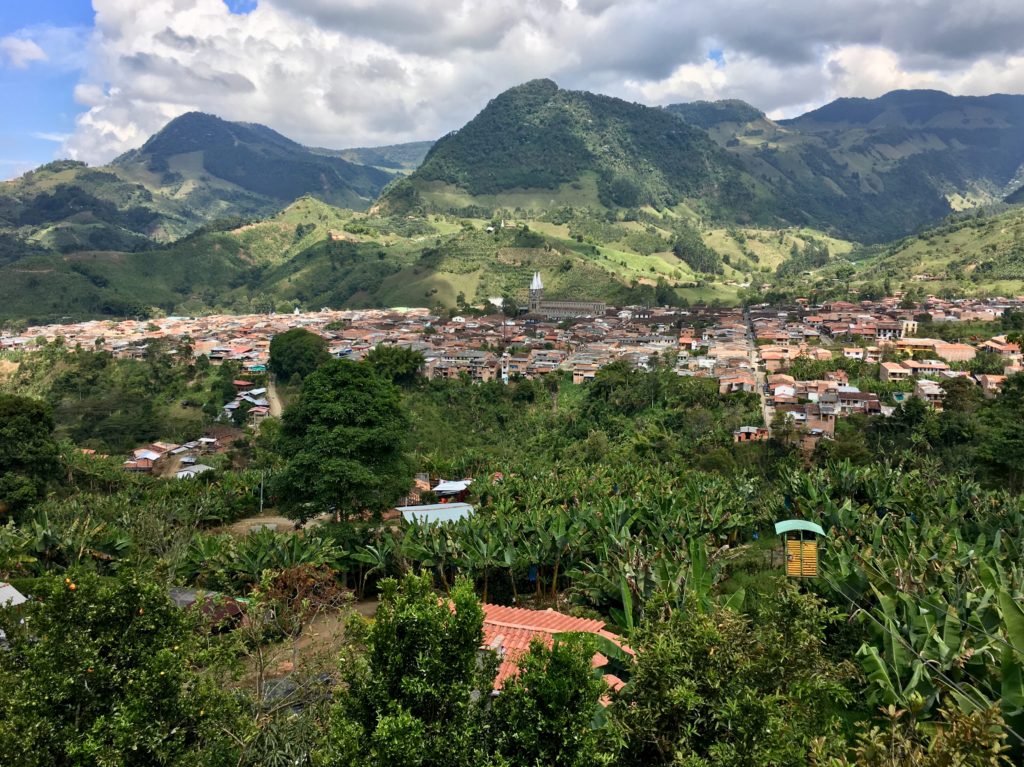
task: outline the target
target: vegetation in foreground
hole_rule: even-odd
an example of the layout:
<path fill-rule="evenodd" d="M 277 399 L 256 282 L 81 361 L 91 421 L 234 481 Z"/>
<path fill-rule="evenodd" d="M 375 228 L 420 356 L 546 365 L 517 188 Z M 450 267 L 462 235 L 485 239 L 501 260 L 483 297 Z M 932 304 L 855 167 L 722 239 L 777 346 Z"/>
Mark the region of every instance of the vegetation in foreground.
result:
<path fill-rule="evenodd" d="M 756 398 L 719 394 L 708 382 L 612 364 L 588 385 L 429 383 L 409 375 L 407 360 L 378 355 L 366 362 L 329 361 L 308 373 L 279 433 L 272 422 L 229 457 L 233 466 L 192 481 L 172 482 L 127 475 L 114 463 L 57 444 L 42 404 L 5 395 L 4 408 L 28 415 L 0 428 L 8 523 L 0 529 L 0 574 L 34 599 L 0 614 L 9 647 L 0 675 L 0 748 L 5 764 L 454 764 L 873 765 L 895 763 L 997 765 L 1017 760 L 1024 730 L 1024 632 L 1017 544 L 1024 515 L 1017 468 L 1024 463 L 1015 427 L 1024 417 L 1024 379 L 1012 377 L 997 400 L 977 400 L 952 385 L 941 414 L 908 402 L 889 420 L 853 421 L 828 449 L 807 458 L 780 439 L 758 444 L 733 444 L 731 429 L 758 416 Z M 481 653 L 480 601 L 573 611 L 603 619 L 637 654 L 631 657 L 590 637 L 564 637 L 533 647 L 516 678 L 493 700 L 488 693 L 497 658 Z M 473 475 L 474 516 L 447 526 L 380 522 L 381 493 L 401 494 L 415 465 L 446 476 Z M 798 586 L 783 576 L 771 524 L 788 516 L 822 523 L 821 575 Z M 227 631 L 231 612 L 174 609 L 166 595 L 170 585 L 201 588 L 248 600 L 248 622 Z M 300 532 L 261 530 L 239 537 L 220 526 L 257 513 L 261 485 L 268 505 L 279 503 L 301 519 L 324 512 L 317 524 Z M 589 668 L 595 650 L 609 657 L 627 686 L 614 693 Z M 375 621 L 348 617 L 346 593 L 380 602 Z M 344 623 L 343 633 L 314 656 L 308 644 L 328 619 Z M 346 491 L 332 494 L 297 470 L 318 462 Z M 405 460 L 379 467 L 367 445 L 393 450 Z M 394 485 L 360 483 L 360 471 L 394 479 Z M 409 429 L 391 428 L 396 417 L 408 418 Z"/>

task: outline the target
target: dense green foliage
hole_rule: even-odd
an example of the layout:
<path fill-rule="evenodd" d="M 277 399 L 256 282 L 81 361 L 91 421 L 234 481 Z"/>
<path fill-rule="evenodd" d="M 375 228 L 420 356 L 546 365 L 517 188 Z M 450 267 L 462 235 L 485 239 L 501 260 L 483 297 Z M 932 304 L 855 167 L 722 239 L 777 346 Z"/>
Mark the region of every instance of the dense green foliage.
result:
<path fill-rule="evenodd" d="M 397 384 L 408 386 L 415 382 L 424 364 L 423 354 L 406 347 L 377 345 L 365 356 L 365 361 L 383 378 Z"/>
<path fill-rule="evenodd" d="M 193 363 L 190 350 L 169 349 L 159 340 L 147 343 L 144 359 L 116 359 L 108 352 L 77 348 L 69 349 L 61 343 L 53 344 L 39 352 L 22 356 L 16 375 L 0 385 L 0 390 L 28 392 L 46 401 L 52 412 L 58 438 L 69 438 L 80 446 L 107 452 L 121 452 L 159 438 L 181 441 L 197 438 L 199 431 L 220 413 L 221 406 L 235 395 L 230 382 L 239 373 L 237 363 L 211 369 L 208 363 Z M 180 351 L 189 351 L 183 359 Z"/>
<path fill-rule="evenodd" d="M 158 584 L 127 572 L 111 582 L 90 574 L 73 572 L 66 579 L 46 579 L 36 594 L 41 600 L 24 609 L 24 624 L 18 623 L 19 613 L 0 610 L 0 622 L 10 644 L 0 665 L 0 761 L 11 767 L 48 767 L 52 765 L 232 765 L 230 745 L 220 728 L 231 720 L 233 704 L 214 680 L 203 673 L 203 666 L 216 661 L 191 615 L 178 610 Z"/>
<path fill-rule="evenodd" d="M 673 253 L 696 272 L 711 274 L 721 274 L 723 270 L 721 257 L 704 243 L 699 233 L 686 226 L 678 226 L 672 248 Z"/>
<path fill-rule="evenodd" d="M 749 104 L 739 100 L 722 100 L 712 102 L 704 101 L 667 105 L 664 110 L 690 123 L 704 129 L 711 128 L 722 123 L 739 123 L 744 124 L 764 118 L 764 113 Z"/>
<path fill-rule="evenodd" d="M 862 242 L 877 242 L 902 237 L 953 212 L 946 195 L 951 188 L 973 196 L 981 194 L 996 203 L 1015 176 L 1024 153 L 1021 128 L 1024 123 L 1024 98 L 1018 96 L 956 97 L 934 91 L 895 91 L 875 99 L 841 99 L 794 119 L 775 123 L 743 103 L 724 102 L 671 105 L 666 110 L 691 123 L 705 127 L 750 173 L 765 182 L 779 202 L 778 211 L 790 221 L 808 220 Z"/>
<path fill-rule="evenodd" d="M 283 381 L 289 381 L 294 376 L 305 378 L 330 359 L 327 349 L 327 342 L 322 336 L 302 328 L 295 328 L 282 333 L 275 335 L 270 344 L 270 370 Z"/>
<path fill-rule="evenodd" d="M 592 668 L 593 642 L 581 634 L 557 638 L 549 650 L 540 640 L 534 641 L 519 666 L 519 673 L 505 682 L 491 712 L 496 724 L 492 727 L 496 759 L 511 765 L 550 765 L 554 767 L 586 767 L 608 762 L 607 757 L 602 759 L 598 733 L 593 726 L 596 708 L 595 703 L 606 689 L 602 680 L 597 679 Z"/>
<path fill-rule="evenodd" d="M 282 505 L 299 518 L 306 518 L 329 511 L 341 515 L 357 514 L 365 511 L 380 512 L 392 505 L 411 485 L 413 468 L 405 452 L 408 421 L 397 391 L 391 383 L 381 378 L 368 366 L 345 360 L 331 360 L 305 378 L 299 400 L 285 412 L 278 450 L 288 460 L 277 480 L 277 492 Z"/>
<path fill-rule="evenodd" d="M 842 729 L 841 710 L 853 702 L 848 684 L 855 675 L 850 661 L 838 662 L 826 654 L 826 632 L 838 617 L 813 597 L 786 592 L 763 600 L 756 606 L 752 620 L 727 609 L 705 614 L 698 609 L 676 614 L 665 622 L 653 622 L 637 635 L 637 646 L 643 648 L 625 693 L 616 700 L 613 716 L 627 744 L 620 765 L 659 765 L 702 764 L 720 766 L 805 764 L 814 737 L 832 737 Z"/>
<path fill-rule="evenodd" d="M 459 187 L 473 195 L 493 195 L 517 189 L 554 189 L 564 184 L 580 183 L 585 174 L 596 174 L 600 201 L 608 207 L 673 206 L 684 197 L 699 198 L 711 209 L 736 204 L 750 197 L 731 162 L 702 131 L 687 126 L 665 112 L 590 93 L 561 90 L 550 80 L 535 80 L 502 93 L 462 129 L 438 140 L 421 165 L 408 179 L 397 183 L 386 195 L 389 204 L 401 209 L 422 198 L 423 183 L 441 182 Z"/>
<path fill-rule="evenodd" d="M 486 690 L 495 671 L 493 664 L 479 662 L 483 614 L 469 583 L 456 584 L 450 595 L 450 603 L 438 599 L 428 578 L 407 577 L 399 591 L 397 581 L 383 581 L 380 606 L 368 637 L 365 656 L 348 667 L 347 693 L 340 698 L 333 729 L 339 752 L 331 757 L 334 764 L 382 767 L 406 765 L 472 767 L 480 763 L 480 719 L 484 716 L 483 699 L 473 700 L 472 691 Z"/>
<path fill-rule="evenodd" d="M 219 472 L 206 481 L 175 483 L 126 475 L 110 463 L 67 450 L 50 480 L 53 493 L 0 530 L 0 576 L 62 608 L 69 582 L 82 585 L 84 568 L 130 580 L 151 596 L 144 611 L 167 617 L 145 576 L 251 596 L 259 620 L 221 648 L 262 680 L 205 709 L 236 737 L 218 737 L 204 719 L 184 719 L 182 739 L 157 744 L 215 762 L 225 754 L 248 765 L 276 757 L 303 764 L 686 764 L 717 765 L 878 764 L 878 754 L 955 754 L 962 764 L 1004 765 L 1024 724 L 1024 620 L 1017 534 L 1024 523 L 1024 507 L 1007 482 L 1020 482 L 983 445 L 1015 461 L 1013 430 L 999 425 L 1020 423 L 1020 379 L 1011 379 L 1001 396 L 988 402 L 962 386 L 950 385 L 941 415 L 906 404 L 891 419 L 847 420 L 833 447 L 863 466 L 825 450 L 806 456 L 779 442 L 733 444 L 730 429 L 758 418 L 757 400 L 744 395 L 721 396 L 710 382 L 676 376 L 670 363 L 647 372 L 613 364 L 583 387 L 553 378 L 502 385 L 412 379 L 399 390 L 365 363 L 332 360 L 307 377 L 277 439 L 272 428 L 246 450 L 267 473 L 271 491 L 282 478 L 305 492 L 380 492 L 377 500 L 298 498 L 347 512 L 382 507 L 407 487 L 413 464 L 392 452 L 406 482 L 352 449 L 409 432 L 415 463 L 448 477 L 471 475 L 474 515 L 449 525 L 379 523 L 361 514 L 304 531 L 208 532 L 208 526 L 256 512 L 260 473 Z M 489 602 L 571 610 L 604 619 L 634 649 L 635 660 L 599 645 L 627 686 L 613 695 L 589 672 L 589 643 L 569 637 L 535 649 L 491 705 L 484 706 L 495 659 L 479 655 L 481 614 L 475 594 Z M 348 623 L 339 674 L 295 673 L 296 692 L 275 700 L 269 654 L 299 637 L 306 605 L 330 603 L 325 591 L 347 586 L 382 598 L 374 624 Z M 820 575 L 798 589 L 783 578 L 771 523 L 795 515 L 824 525 Z M 210 654 L 176 671 L 166 706 L 203 691 L 224 666 Z M 108 695 L 115 718 L 129 716 L 132 685 Z M 22 678 L 0 690 L 0 707 L 29 689 Z M 973 453 L 948 436 L 958 429 L 980 437 Z M 4 626 L 31 637 L 33 624 L 15 625 L 19 613 L 4 613 Z M 108 717 L 91 731 L 98 749 L 108 746 Z M 163 727 L 160 716 L 133 732 L 140 738 Z M 595 716 L 595 700 L 609 693 L 611 706 Z M 341 483 L 316 484 L 341 466 Z M 267 492 L 268 504 L 297 500 Z M 66 611 L 69 633 L 80 613 Z"/>
<path fill-rule="evenodd" d="M 53 437 L 53 418 L 47 407 L 38 400 L 0 393 L 0 505 L 9 510 L 15 510 L 40 498 L 48 482 L 56 472 L 58 449 Z"/>

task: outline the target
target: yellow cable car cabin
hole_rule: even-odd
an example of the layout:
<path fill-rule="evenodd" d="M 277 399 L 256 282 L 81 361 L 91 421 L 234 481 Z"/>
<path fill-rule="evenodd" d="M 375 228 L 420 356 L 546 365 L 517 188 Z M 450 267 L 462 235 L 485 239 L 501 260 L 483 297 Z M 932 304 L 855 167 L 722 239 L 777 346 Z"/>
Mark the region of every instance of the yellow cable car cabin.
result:
<path fill-rule="evenodd" d="M 818 573 L 818 536 L 825 536 L 824 530 L 817 524 L 803 520 L 794 520 L 779 521 L 775 525 L 776 534 L 782 536 L 786 576 L 791 577 L 816 577 Z"/>

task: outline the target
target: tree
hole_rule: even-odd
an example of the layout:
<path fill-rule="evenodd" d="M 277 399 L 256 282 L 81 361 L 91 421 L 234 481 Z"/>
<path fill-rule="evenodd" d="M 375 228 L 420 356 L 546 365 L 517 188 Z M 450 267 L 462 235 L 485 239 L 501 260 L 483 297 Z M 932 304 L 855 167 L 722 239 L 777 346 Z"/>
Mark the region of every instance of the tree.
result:
<path fill-rule="evenodd" d="M 330 359 L 326 339 L 303 328 L 294 328 L 274 337 L 270 344 L 270 369 L 280 380 L 288 380 L 297 373 L 304 379 L 318 367 Z"/>
<path fill-rule="evenodd" d="M 1017 374 L 1007 378 L 997 399 L 984 412 L 982 418 L 985 429 L 979 448 L 978 454 L 994 476 L 1011 489 L 1024 487 L 1024 438 L 1021 434 L 1020 425 L 1024 420 L 1024 374 Z"/>
<path fill-rule="evenodd" d="M 0 512 L 5 505 L 12 509 L 18 509 L 40 498 L 48 482 L 53 479 L 58 467 L 58 448 L 52 434 L 54 426 L 53 419 L 48 406 L 40 400 L 12 395 L 0 394 Z"/>
<path fill-rule="evenodd" d="M 944 380 L 939 384 L 943 392 L 943 413 L 955 412 L 974 413 L 982 403 L 983 399 L 979 387 L 970 379 L 963 376 Z"/>
<path fill-rule="evenodd" d="M 380 344 L 374 347 L 366 356 L 364 361 L 372 367 L 383 378 L 399 385 L 407 386 L 413 384 L 424 363 L 423 354 L 408 347 L 404 347 Z"/>
<path fill-rule="evenodd" d="M 706 245 L 698 232 L 686 224 L 678 224 L 672 249 L 674 254 L 696 272 L 715 274 L 724 273 L 720 255 Z"/>
<path fill-rule="evenodd" d="M 476 767 L 484 762 L 482 728 L 484 708 L 496 669 L 494 656 L 481 663 L 479 653 L 483 637 L 483 612 L 469 581 L 458 580 L 451 592 L 450 601 L 437 598 L 430 576 L 408 575 L 399 583 L 392 578 L 381 581 L 381 602 L 369 633 L 365 653 L 342 659 L 346 688 L 333 709 L 330 734 L 322 763 L 357 767 Z"/>
<path fill-rule="evenodd" d="M 204 670 L 219 668 L 217 652 L 208 649 L 197 624 L 199 612 L 184 613 L 173 604 L 162 587 L 136 573 L 124 572 L 114 580 L 83 573 L 37 581 L 35 595 L 41 599 L 28 604 L 23 623 L 8 611 L 0 611 L 0 622 L 11 644 L 0 666 L 0 762 L 9 767 L 48 767 L 52 765 L 122 765 L 126 767 L 155 765 L 234 764 L 237 754 L 225 730 L 230 730 L 236 711 L 231 699 Z"/>
<path fill-rule="evenodd" d="M 516 317 L 519 313 L 519 308 L 515 300 L 511 294 L 505 293 L 502 298 L 502 312 L 507 317 Z"/>
<path fill-rule="evenodd" d="M 533 640 L 529 652 L 518 660 L 519 673 L 506 681 L 492 708 L 492 730 L 495 739 L 493 751 L 511 765 L 543 765 L 553 767 L 589 767 L 599 763 L 597 732 L 593 729 L 592 722 L 606 685 L 595 676 L 591 666 L 594 648 L 588 637 L 571 636 L 556 640 L 550 649 L 538 640 Z"/>
<path fill-rule="evenodd" d="M 852 761 L 847 756 L 815 762 L 830 767 L 889 767 L 893 765 L 912 765 L 916 767 L 1008 767 L 1012 763 L 1009 757 L 1008 735 L 998 706 L 964 713 L 954 707 L 940 712 L 942 723 L 921 722 L 909 711 L 890 706 L 883 711 L 885 726 L 874 726 L 858 733 Z"/>
<path fill-rule="evenodd" d="M 300 519 L 329 510 L 342 514 L 382 511 L 395 502 L 411 485 L 413 466 L 405 451 L 409 421 L 398 391 L 392 384 L 378 376 L 370 366 L 346 360 L 331 360 L 306 378 L 298 401 L 284 413 L 278 451 L 288 460 L 276 483 L 278 496 L 284 509 Z"/>
<path fill-rule="evenodd" d="M 835 620 L 835 614 L 823 608 L 816 598 L 787 591 L 777 595 L 764 595 L 757 601 L 756 613 L 748 618 L 723 607 L 707 614 L 698 610 L 676 611 L 666 622 L 649 624 L 635 637 L 634 646 L 641 647 L 629 684 L 620 692 L 611 706 L 611 718 L 626 744 L 619 764 L 647 766 L 688 764 L 727 767 L 806 764 L 815 738 L 833 734 L 839 725 L 836 705 L 853 699 L 845 683 L 854 676 L 849 663 L 838 664 L 824 653 L 824 627 Z"/>

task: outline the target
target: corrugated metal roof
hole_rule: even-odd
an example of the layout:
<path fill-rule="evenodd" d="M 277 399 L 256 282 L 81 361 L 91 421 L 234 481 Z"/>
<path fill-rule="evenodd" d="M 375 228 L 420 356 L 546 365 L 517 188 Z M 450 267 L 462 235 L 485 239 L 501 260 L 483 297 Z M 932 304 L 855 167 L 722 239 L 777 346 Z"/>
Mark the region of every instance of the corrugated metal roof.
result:
<path fill-rule="evenodd" d="M 803 531 L 812 532 L 823 536 L 827 535 L 820 525 L 804 520 L 794 519 L 782 521 L 775 523 L 775 533 L 778 535 L 793 531 Z"/>
<path fill-rule="evenodd" d="M 11 585 L 7 583 L 0 582 L 0 607 L 14 606 L 25 603 L 27 598 Z"/>

